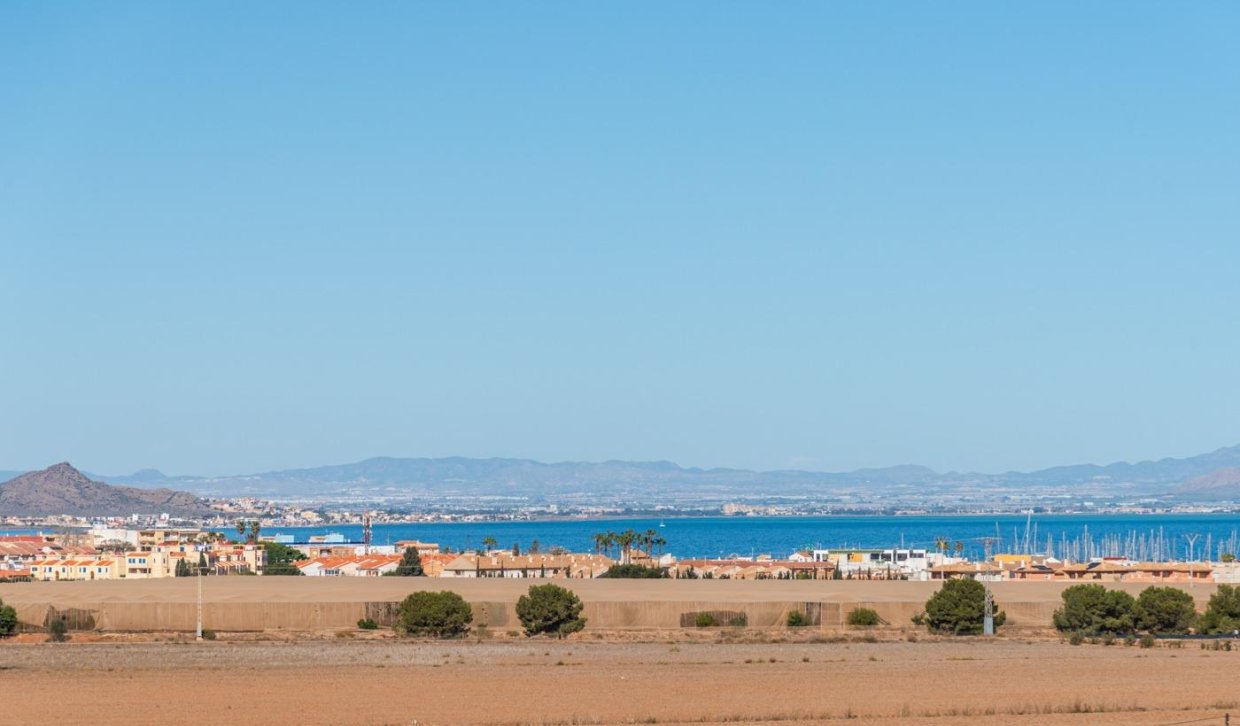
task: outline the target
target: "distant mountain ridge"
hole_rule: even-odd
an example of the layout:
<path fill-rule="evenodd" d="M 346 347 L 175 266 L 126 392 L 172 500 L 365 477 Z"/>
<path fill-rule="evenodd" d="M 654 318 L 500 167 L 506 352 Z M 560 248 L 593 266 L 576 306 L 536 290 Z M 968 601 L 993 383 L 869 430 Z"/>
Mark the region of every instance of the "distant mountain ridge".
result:
<path fill-rule="evenodd" d="M 1079 492 L 1110 492 L 1127 495 L 1168 495 L 1184 499 L 1240 499 L 1240 481 L 1219 472 L 1240 468 L 1239 444 L 1192 457 L 1103 465 L 1090 464 L 1053 467 L 1037 471 L 996 474 L 937 472 L 925 466 L 905 465 L 834 473 L 796 470 L 755 471 L 742 469 L 682 467 L 670 461 L 543 462 L 512 458 L 411 458 L 377 457 L 354 463 L 219 477 L 168 476 L 149 468 L 127 476 L 97 477 L 118 484 L 174 487 L 204 495 L 284 498 L 319 497 L 438 497 L 471 496 L 553 497 L 605 491 L 614 498 L 647 498 L 653 494 L 682 493 L 687 497 L 808 496 L 855 492 L 915 495 L 920 491 L 973 490 L 1030 485 L 1060 486 Z"/>
<path fill-rule="evenodd" d="M 0 484 L 0 516 L 41 516 L 62 514 L 76 516 L 127 516 L 131 514 L 157 515 L 164 513 L 174 516 L 189 517 L 208 513 L 209 509 L 204 502 L 190 493 L 165 488 L 151 489 L 112 486 L 89 478 L 65 461 L 43 470 L 25 473 Z"/>

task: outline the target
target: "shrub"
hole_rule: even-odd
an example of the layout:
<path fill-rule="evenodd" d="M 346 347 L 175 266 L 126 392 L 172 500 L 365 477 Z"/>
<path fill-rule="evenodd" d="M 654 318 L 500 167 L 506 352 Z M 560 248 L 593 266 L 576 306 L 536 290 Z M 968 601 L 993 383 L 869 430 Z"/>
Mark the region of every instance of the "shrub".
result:
<path fill-rule="evenodd" d="M 711 627 L 718 625 L 716 618 L 710 613 L 706 612 L 702 612 L 697 614 L 695 618 L 695 626 L 700 628 Z"/>
<path fill-rule="evenodd" d="M 982 583 L 971 579 L 953 579 L 945 582 L 942 588 L 927 601 L 924 621 L 933 632 L 961 635 L 980 634 L 983 630 L 984 623 L 985 589 Z M 994 624 L 997 629 L 1005 622 L 1005 614 L 996 607 L 994 617 Z"/>
<path fill-rule="evenodd" d="M 1077 646 L 1081 645 L 1085 640 L 1084 635 L 1079 632 L 1073 632 L 1069 637 L 1068 641 L 1070 645 Z"/>
<path fill-rule="evenodd" d="M 68 630 L 67 622 L 63 619 L 58 617 L 52 619 L 48 625 L 48 642 L 65 642 L 68 638 L 67 632 Z"/>
<path fill-rule="evenodd" d="M 1191 596 L 1185 591 L 1172 587 L 1149 587 L 1142 591 L 1137 598 L 1134 610 L 1136 628 L 1153 633 L 1187 633 L 1192 626 L 1196 618 L 1194 602 Z"/>
<path fill-rule="evenodd" d="M 18 620 L 15 608 L 5 605 L 0 599 L 0 637 L 12 635 L 16 630 L 18 624 Z"/>
<path fill-rule="evenodd" d="M 795 610 L 788 613 L 786 619 L 786 625 L 789 627 L 801 627 L 808 624 L 808 620 L 804 614 Z"/>
<path fill-rule="evenodd" d="M 398 607 L 394 629 L 399 633 L 418 636 L 422 635 L 442 638 L 459 636 L 467 632 L 473 617 L 470 607 L 459 594 L 448 591 L 435 592 L 424 591 L 411 594 Z"/>
<path fill-rule="evenodd" d="M 734 627 L 743 627 L 747 626 L 747 614 L 742 613 L 733 617 L 728 621 L 728 625 Z"/>
<path fill-rule="evenodd" d="M 205 640 L 209 640 L 213 641 L 217 639 L 217 635 L 215 631 L 208 629 L 204 629 L 202 632 L 202 638 Z"/>
<path fill-rule="evenodd" d="M 563 637 L 583 629 L 587 621 L 579 616 L 584 606 L 580 600 L 572 591 L 557 585 L 550 584 L 531 586 L 527 595 L 521 596 L 516 605 L 516 611 L 528 635 L 548 634 Z"/>
<path fill-rule="evenodd" d="M 371 618 L 358 619 L 357 628 L 365 630 L 374 630 L 378 628 L 378 624 Z"/>
<path fill-rule="evenodd" d="M 1229 633 L 1240 629 L 1240 587 L 1228 585 L 1219 585 L 1217 590 L 1211 597 L 1205 610 L 1198 622 L 1198 632 L 1206 634 L 1216 634 Z"/>
<path fill-rule="evenodd" d="M 647 579 L 661 579 L 669 577 L 667 571 L 662 568 L 633 564 L 613 565 L 599 577 L 606 578 Z"/>
<path fill-rule="evenodd" d="M 879 625 L 879 616 L 875 610 L 868 608 L 855 608 L 849 612 L 846 622 L 849 626 L 864 627 L 872 627 Z"/>
<path fill-rule="evenodd" d="M 1095 636 L 1103 633 L 1126 634 L 1135 630 L 1134 614 L 1135 602 L 1131 595 L 1119 590 L 1109 590 L 1101 585 L 1083 584 L 1070 587 L 1062 592 L 1063 605 L 1053 615 L 1054 626 L 1061 631 L 1081 632 L 1086 635 Z"/>
<path fill-rule="evenodd" d="M 1102 636 L 1100 641 L 1103 646 L 1110 646 L 1114 645 L 1116 641 L 1116 637 L 1112 633 L 1107 633 Z"/>
<path fill-rule="evenodd" d="M 1139 647 L 1146 649 L 1154 647 L 1156 642 L 1155 637 L 1149 634 L 1145 634 L 1138 640 Z"/>

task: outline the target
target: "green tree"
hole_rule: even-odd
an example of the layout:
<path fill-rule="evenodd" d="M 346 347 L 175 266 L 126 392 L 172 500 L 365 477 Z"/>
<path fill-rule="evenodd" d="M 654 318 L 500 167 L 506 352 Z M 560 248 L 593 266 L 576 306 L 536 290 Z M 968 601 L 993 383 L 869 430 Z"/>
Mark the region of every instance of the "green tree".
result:
<path fill-rule="evenodd" d="M 257 544 L 259 540 L 259 536 L 262 528 L 260 521 L 256 519 L 251 521 L 249 528 L 249 534 L 248 541 L 253 544 Z"/>
<path fill-rule="evenodd" d="M 416 576 L 420 577 L 425 575 L 421 561 L 420 556 L 415 547 L 410 546 L 406 548 L 394 573 L 400 576 Z"/>
<path fill-rule="evenodd" d="M 175 567 L 175 577 L 186 577 L 191 575 L 191 568 L 183 557 L 182 559 L 178 560 Z"/>
<path fill-rule="evenodd" d="M 1199 620 L 1197 628 L 1199 633 L 1208 634 L 1219 634 L 1230 633 L 1240 629 L 1240 587 L 1228 585 L 1219 585 L 1217 591 L 1211 596 L 1206 609 Z"/>
<path fill-rule="evenodd" d="M 262 546 L 266 552 L 266 565 L 263 572 L 264 575 L 284 576 L 299 576 L 304 574 L 292 563 L 308 559 L 306 555 L 295 548 L 277 542 L 263 542 Z"/>
<path fill-rule="evenodd" d="M 1193 598 L 1185 591 L 1172 587 L 1148 587 L 1139 594 L 1136 600 L 1134 612 L 1136 628 L 1156 634 L 1173 633 L 1187 633 L 1197 619 Z"/>
<path fill-rule="evenodd" d="M 580 617 L 583 605 L 579 598 L 570 590 L 554 584 L 530 586 L 528 594 L 520 597 L 516 606 L 516 611 L 527 635 L 549 634 L 561 638 L 584 628 L 586 620 Z"/>
<path fill-rule="evenodd" d="M 488 553 L 492 551 L 497 545 L 497 541 L 494 537 L 488 536 L 482 539 L 482 543 L 485 549 Z"/>
<path fill-rule="evenodd" d="M 924 621 L 932 632 L 962 635 L 980 634 L 983 632 L 985 600 L 985 589 L 982 583 L 971 579 L 953 579 L 946 582 L 926 603 Z M 994 624 L 997 629 L 1005 622 L 1007 616 L 995 606 Z"/>
<path fill-rule="evenodd" d="M 237 521 L 235 527 L 238 533 L 239 540 L 245 537 L 247 530 L 247 526 L 246 521 L 242 519 Z"/>
<path fill-rule="evenodd" d="M 16 611 L 14 607 L 6 605 L 0 599 L 0 637 L 10 636 L 15 632 L 18 625 L 18 619 Z"/>
<path fill-rule="evenodd" d="M 1061 595 L 1064 604 L 1053 613 L 1053 623 L 1058 630 L 1066 632 L 1077 632 L 1091 636 L 1106 634 L 1127 634 L 1135 631 L 1135 599 L 1127 593 L 1119 590 L 1110 590 L 1099 584 L 1080 584 L 1065 589 Z"/>
<path fill-rule="evenodd" d="M 459 594 L 448 591 L 433 592 L 423 591 L 410 594 L 398 607 L 394 628 L 398 633 L 417 636 L 428 636 L 442 638 L 455 637 L 467 633 L 474 617 L 468 604 Z"/>
<path fill-rule="evenodd" d="M 530 554 L 539 554 L 541 547 L 541 545 L 538 539 L 533 539 L 530 544 L 528 550 Z"/>
<path fill-rule="evenodd" d="M 1220 560 L 1224 563 L 1231 563 L 1236 561 L 1236 555 L 1233 553 L 1227 552 L 1229 553 L 1224 553 L 1220 556 Z"/>

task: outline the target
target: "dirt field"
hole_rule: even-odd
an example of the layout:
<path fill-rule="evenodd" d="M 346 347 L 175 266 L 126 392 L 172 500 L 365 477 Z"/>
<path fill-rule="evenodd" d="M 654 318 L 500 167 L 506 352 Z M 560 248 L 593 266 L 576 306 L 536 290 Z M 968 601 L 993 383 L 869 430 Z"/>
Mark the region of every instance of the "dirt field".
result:
<path fill-rule="evenodd" d="M 728 644 L 710 643 L 603 643 L 579 641 L 460 641 L 437 643 L 338 639 L 329 641 L 264 642 L 0 644 L 0 678 L 5 694 L 0 723 L 170 724 L 177 723 L 345 724 L 812 723 L 850 719 L 891 724 L 1124 724 L 1221 723 L 1227 710 L 1240 717 L 1235 680 L 1240 671 L 1240 652 L 1201 651 L 1194 642 L 1181 649 L 1089 645 L 1074 647 L 1051 640 Z"/>

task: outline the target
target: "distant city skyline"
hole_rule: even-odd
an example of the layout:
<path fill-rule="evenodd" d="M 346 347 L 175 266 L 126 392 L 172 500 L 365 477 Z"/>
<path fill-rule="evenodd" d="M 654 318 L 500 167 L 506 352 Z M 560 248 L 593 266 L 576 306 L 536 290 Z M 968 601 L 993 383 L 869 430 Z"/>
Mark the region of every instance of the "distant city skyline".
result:
<path fill-rule="evenodd" d="M 0 469 L 37 469 L 65 459 L 88 471 L 119 475 L 150 466 L 169 474 L 224 475 L 336 464 L 380 456 L 498 456 L 546 461 L 669 460 L 685 466 L 840 471 L 905 464 L 987 473 L 1189 456 L 1240 443 L 1240 387 L 1236 387 L 1240 162 L 1233 121 L 1240 109 L 1239 7 L 1231 3 L 923 6 L 709 4 L 341 7 L 275 3 L 219 10 L 189 5 L 114 6 L 69 2 L 0 6 L 0 132 L 7 142 L 0 172 Z"/>

